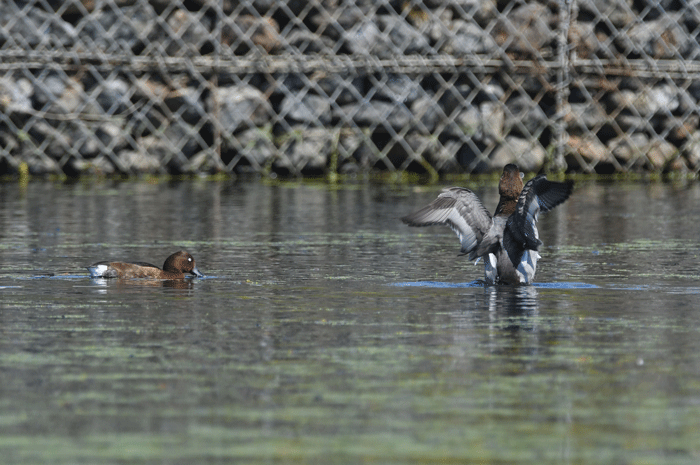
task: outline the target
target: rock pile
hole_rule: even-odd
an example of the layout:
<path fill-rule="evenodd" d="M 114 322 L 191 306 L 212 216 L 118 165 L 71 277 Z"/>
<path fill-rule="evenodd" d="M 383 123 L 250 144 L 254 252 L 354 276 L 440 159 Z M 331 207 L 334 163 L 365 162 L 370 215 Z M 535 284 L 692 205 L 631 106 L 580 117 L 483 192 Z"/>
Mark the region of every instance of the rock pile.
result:
<path fill-rule="evenodd" d="M 277 2 L 262 0 L 212 2 L 196 0 L 26 2 L 10 0 L 0 4 L 0 118 L 0 172 L 14 171 L 25 161 L 32 172 L 99 173 L 251 171 L 300 174 L 369 169 L 432 170 L 439 172 L 479 172 L 495 170 L 512 161 L 529 171 L 537 171 L 550 162 L 560 140 L 568 170 L 609 172 L 619 170 L 700 170 L 700 85 L 688 74 L 663 72 L 664 65 L 693 64 L 698 60 L 700 11 L 673 1 L 574 0 L 577 12 L 568 29 L 561 28 L 557 3 L 483 0 L 357 1 L 330 0 Z M 565 90 L 557 87 L 557 39 L 562 30 L 568 30 L 569 67 Z M 557 92 L 564 92 L 563 106 L 556 108 Z"/>

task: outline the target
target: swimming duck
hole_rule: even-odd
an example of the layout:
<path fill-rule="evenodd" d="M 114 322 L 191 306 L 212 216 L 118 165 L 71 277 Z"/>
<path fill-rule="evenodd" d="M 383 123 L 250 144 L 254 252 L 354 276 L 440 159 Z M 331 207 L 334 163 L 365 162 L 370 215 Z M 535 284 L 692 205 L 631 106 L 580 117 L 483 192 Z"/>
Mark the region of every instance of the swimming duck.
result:
<path fill-rule="evenodd" d="M 194 258 L 188 253 L 184 251 L 179 251 L 167 257 L 162 269 L 149 263 L 143 262 L 117 262 L 103 261 L 95 263 L 87 268 L 92 278 L 146 278 L 171 280 L 184 278 L 184 272 L 199 277 L 203 277 L 203 274 L 197 269 Z"/>
<path fill-rule="evenodd" d="M 461 243 L 461 252 L 471 260 L 484 260 L 485 270 L 485 280 L 487 284 L 530 284 L 534 278 L 541 243 L 536 225 L 539 213 L 549 211 L 566 200 L 573 190 L 573 181 L 555 182 L 547 180 L 545 175 L 538 175 L 523 185 L 523 175 L 515 164 L 508 164 L 504 168 L 499 184 L 500 199 L 493 216 L 488 212 L 474 192 L 466 188 L 454 187 L 443 189 L 436 200 L 423 208 L 400 219 L 410 226 L 448 225 L 457 235 Z"/>

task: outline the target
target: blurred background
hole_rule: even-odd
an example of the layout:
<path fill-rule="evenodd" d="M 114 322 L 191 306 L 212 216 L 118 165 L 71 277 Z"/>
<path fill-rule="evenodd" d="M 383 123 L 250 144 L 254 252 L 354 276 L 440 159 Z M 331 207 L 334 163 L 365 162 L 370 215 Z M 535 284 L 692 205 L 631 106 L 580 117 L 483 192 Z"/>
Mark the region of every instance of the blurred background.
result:
<path fill-rule="evenodd" d="M 437 175 L 489 172 L 515 161 L 523 170 L 609 173 L 635 171 L 696 173 L 700 170 L 699 63 L 700 9 L 696 0 L 577 0 L 569 1 L 433 0 L 320 0 L 279 2 L 268 0 L 6 0 L 0 3 L 0 173 L 9 175 L 25 169 L 31 174 L 246 173 L 304 176 L 337 175 L 375 171 Z"/>

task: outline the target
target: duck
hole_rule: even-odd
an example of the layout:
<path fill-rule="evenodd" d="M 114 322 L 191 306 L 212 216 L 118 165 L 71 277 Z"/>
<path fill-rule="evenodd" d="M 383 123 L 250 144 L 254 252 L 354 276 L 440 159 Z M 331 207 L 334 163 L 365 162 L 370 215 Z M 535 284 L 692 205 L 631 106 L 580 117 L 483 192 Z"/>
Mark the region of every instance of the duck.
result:
<path fill-rule="evenodd" d="M 539 214 L 550 211 L 568 199 L 573 190 L 574 181 L 559 182 L 549 181 L 544 174 L 537 175 L 523 185 L 524 173 L 520 172 L 517 164 L 506 164 L 499 181 L 499 201 L 493 217 L 475 193 L 464 187 L 450 187 L 443 189 L 435 201 L 401 219 L 405 224 L 417 227 L 435 225 L 448 225 L 457 235 L 461 244 L 461 253 L 477 263 L 483 259 L 485 272 L 485 283 L 489 285 L 500 284 L 532 284 L 536 271 L 537 263 L 540 258 L 539 249 L 543 243 L 539 238 L 537 223 Z"/>
<path fill-rule="evenodd" d="M 197 269 L 195 261 L 192 255 L 185 251 L 179 251 L 169 256 L 165 261 L 162 269 L 152 264 L 144 262 L 131 262 L 101 261 L 87 267 L 91 278 L 146 278 L 168 280 L 185 279 L 185 273 L 199 277 L 205 276 Z"/>

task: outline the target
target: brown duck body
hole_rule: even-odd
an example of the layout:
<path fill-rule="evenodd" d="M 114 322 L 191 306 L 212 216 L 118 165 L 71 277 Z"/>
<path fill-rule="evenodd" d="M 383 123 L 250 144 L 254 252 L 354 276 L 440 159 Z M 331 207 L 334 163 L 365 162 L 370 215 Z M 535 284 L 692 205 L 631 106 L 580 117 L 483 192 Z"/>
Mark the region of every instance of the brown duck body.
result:
<path fill-rule="evenodd" d="M 166 260 L 162 269 L 154 265 L 144 262 L 121 262 L 101 261 L 87 267 L 91 277 L 96 278 L 145 278 L 170 280 L 183 279 L 186 273 L 199 277 L 204 276 L 199 271 L 196 266 L 194 258 L 188 253 L 184 251 L 179 251 L 169 256 Z"/>

